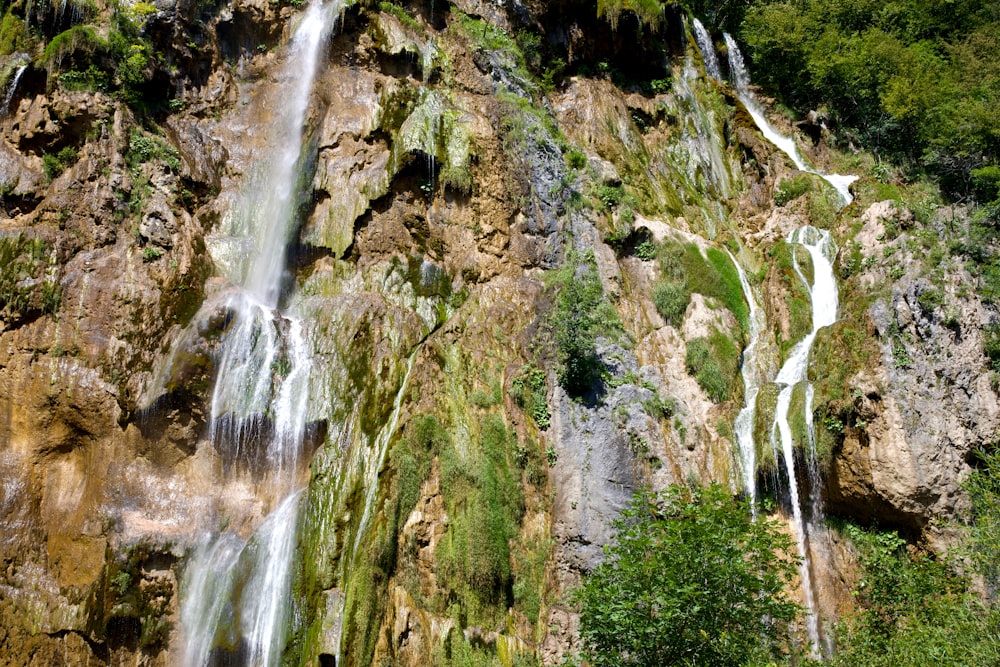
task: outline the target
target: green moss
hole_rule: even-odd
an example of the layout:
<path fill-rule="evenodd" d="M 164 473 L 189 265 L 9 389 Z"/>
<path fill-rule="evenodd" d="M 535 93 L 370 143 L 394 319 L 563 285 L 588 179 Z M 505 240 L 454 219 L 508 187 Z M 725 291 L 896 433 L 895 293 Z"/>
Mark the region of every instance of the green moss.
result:
<path fill-rule="evenodd" d="M 393 165 L 389 172 L 394 173 L 417 152 L 433 158 L 438 166 L 440 178 L 444 186 L 463 193 L 470 193 L 472 184 L 471 167 L 472 142 L 470 129 L 464 120 L 465 113 L 453 105 L 446 95 L 422 87 L 420 97 L 410 113 L 399 127 L 398 134 L 393 145 Z"/>
<path fill-rule="evenodd" d="M 540 613 L 545 591 L 545 569 L 552 555 L 553 540 L 545 536 L 539 536 L 525 544 L 519 542 L 515 545 L 513 593 L 515 607 L 521 610 L 532 624 L 537 624 L 540 619 Z"/>
<path fill-rule="evenodd" d="M 761 386 L 757 395 L 754 428 L 754 441 L 756 449 L 756 458 L 758 465 L 758 470 L 773 471 L 776 465 L 773 446 L 771 441 L 778 394 L 780 393 L 780 388 L 775 383 L 768 383 Z"/>
<path fill-rule="evenodd" d="M 460 601 L 468 618 L 494 622 L 503 616 L 511 601 L 513 580 L 510 562 L 510 543 L 516 536 L 525 505 L 519 476 L 513 466 L 516 438 L 498 415 L 490 415 L 483 422 L 478 442 L 464 454 L 455 448 L 445 448 L 441 455 L 442 489 L 449 518 L 448 528 L 439 545 L 436 571 L 438 580 L 449 593 L 450 599 L 442 602 L 446 608 L 452 601 Z"/>
<path fill-rule="evenodd" d="M 799 198 L 811 189 L 811 178 L 806 174 L 800 174 L 790 178 L 783 179 L 780 183 L 774 194 L 774 201 L 777 206 L 783 206 L 789 202 Z"/>
<path fill-rule="evenodd" d="M 14 236 L 0 236 L 0 318 L 10 321 L 35 313 L 56 313 L 60 300 L 60 288 L 56 278 L 58 270 L 55 258 L 41 239 L 31 238 L 19 234 Z"/>
<path fill-rule="evenodd" d="M 793 445 L 800 448 L 808 448 L 809 436 L 805 407 L 805 393 L 806 383 L 799 383 L 793 388 L 789 406 L 788 419 L 791 432 Z"/>
<path fill-rule="evenodd" d="M 67 57 L 86 58 L 102 50 L 106 49 L 107 45 L 97 34 L 92 27 L 77 25 L 57 35 L 46 45 L 41 58 L 43 66 L 51 72 L 58 70 Z"/>
<path fill-rule="evenodd" d="M 33 50 L 34 40 L 24 21 L 19 17 L 15 15 L 8 8 L 0 25 L 0 55 L 7 55 L 19 52 L 28 52 Z"/>

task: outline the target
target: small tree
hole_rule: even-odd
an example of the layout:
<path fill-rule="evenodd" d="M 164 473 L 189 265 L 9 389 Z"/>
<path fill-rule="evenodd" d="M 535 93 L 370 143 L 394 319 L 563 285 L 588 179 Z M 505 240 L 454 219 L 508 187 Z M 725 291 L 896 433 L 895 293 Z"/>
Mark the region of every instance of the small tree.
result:
<path fill-rule="evenodd" d="M 785 649 L 788 623 L 795 619 L 800 608 L 786 598 L 785 587 L 797 572 L 791 539 L 765 517 L 752 518 L 749 508 L 716 483 L 708 487 L 691 489 L 675 485 L 659 496 L 640 492 L 618 522 L 615 543 L 605 549 L 607 561 L 596 568 L 575 595 L 581 606 L 581 632 L 587 658 L 593 666 L 745 665 L 780 657 Z"/>

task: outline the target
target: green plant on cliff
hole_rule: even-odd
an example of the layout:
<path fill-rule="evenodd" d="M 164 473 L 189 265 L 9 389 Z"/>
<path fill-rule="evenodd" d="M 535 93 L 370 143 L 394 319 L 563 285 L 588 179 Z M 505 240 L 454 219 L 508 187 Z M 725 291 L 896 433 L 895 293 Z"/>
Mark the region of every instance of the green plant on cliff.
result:
<path fill-rule="evenodd" d="M 545 372 L 530 362 L 517 377 L 512 381 L 510 394 L 516 404 L 531 416 L 540 429 L 548 428 L 551 416 L 547 401 L 547 385 Z"/>
<path fill-rule="evenodd" d="M 611 304 L 606 300 L 592 251 L 580 259 L 571 257 L 561 269 L 553 274 L 553 281 L 558 289 L 555 306 L 551 318 L 559 364 L 558 377 L 560 384 L 572 397 L 583 397 L 594 389 L 601 377 L 603 366 L 597 354 L 596 340 L 598 335 L 620 330 L 620 322 Z"/>
<path fill-rule="evenodd" d="M 842 621 L 838 634 L 835 665 L 852 666 L 917 667 L 931 663 L 941 665 L 977 665 L 996 664 L 1000 658 L 1000 616 L 969 589 L 966 579 L 955 571 L 947 561 L 919 551 L 909 552 L 905 541 L 894 532 L 868 531 L 849 524 L 844 531 L 859 550 L 862 572 L 855 594 L 861 605 L 861 612 Z"/>
<path fill-rule="evenodd" d="M 469 625 L 500 617 L 513 600 L 513 581 L 510 558 L 510 543 L 517 534 L 524 508 L 524 500 L 519 475 L 513 463 L 516 437 L 497 415 L 490 415 L 484 421 L 478 441 L 469 444 L 467 453 L 453 446 L 444 448 L 441 455 L 441 474 L 449 525 L 438 547 L 437 576 L 450 592 L 446 607 L 457 604 Z"/>
<path fill-rule="evenodd" d="M 685 363 L 688 373 L 694 376 L 713 402 L 719 403 L 731 397 L 734 389 L 739 384 L 736 382 L 739 371 L 740 351 L 730 338 L 714 327 L 709 337 L 691 339 L 686 345 Z"/>
<path fill-rule="evenodd" d="M 588 662 L 595 667 L 626 665 L 661 667 L 669 665 L 736 665 L 759 664 L 782 659 L 788 647 L 788 626 L 797 616 L 800 608 L 788 599 L 785 590 L 797 572 L 791 540 L 768 516 L 752 518 L 748 507 L 718 484 L 703 488 L 674 486 L 659 495 L 639 493 L 615 524 L 617 532 L 613 544 L 605 548 L 607 560 L 592 571 L 574 597 L 581 606 L 580 632 Z"/>
<path fill-rule="evenodd" d="M 679 324 L 679 320 L 687 306 L 687 301 L 682 298 L 684 294 L 696 292 L 716 299 L 731 311 L 745 330 L 749 315 L 749 308 L 744 298 L 738 272 L 727 254 L 718 248 L 710 247 L 703 252 L 694 242 L 685 244 L 672 240 L 667 240 L 660 246 L 659 257 L 660 268 L 663 275 L 662 284 L 672 285 L 673 293 L 670 306 L 660 313 L 669 322 Z"/>

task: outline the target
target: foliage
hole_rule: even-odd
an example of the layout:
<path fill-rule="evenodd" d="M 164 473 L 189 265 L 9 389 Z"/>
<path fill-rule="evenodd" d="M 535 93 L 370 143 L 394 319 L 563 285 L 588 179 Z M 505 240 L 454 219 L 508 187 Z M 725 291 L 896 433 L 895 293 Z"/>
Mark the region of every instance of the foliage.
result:
<path fill-rule="evenodd" d="M 650 241 L 644 241 L 636 245 L 634 252 L 634 255 L 639 259 L 645 261 L 650 261 L 656 259 L 657 251 L 655 244 Z"/>
<path fill-rule="evenodd" d="M 610 23 L 613 30 L 617 30 L 618 25 L 622 12 L 627 11 L 635 15 L 643 25 L 649 26 L 651 30 L 656 31 L 664 20 L 664 6 L 660 0 L 598 0 L 596 12 Z"/>
<path fill-rule="evenodd" d="M 587 658 L 594 667 L 625 665 L 652 666 L 707 664 L 739 665 L 781 657 L 786 644 L 787 625 L 797 617 L 798 607 L 785 596 L 785 589 L 797 571 L 791 539 L 766 517 L 752 518 L 748 507 L 716 483 L 708 487 L 689 489 L 674 485 L 658 496 L 640 492 L 616 524 L 616 539 L 605 550 L 608 560 L 594 569 L 575 596 L 581 607 L 581 633 Z"/>
<path fill-rule="evenodd" d="M 42 57 L 42 61 L 47 70 L 51 73 L 59 69 L 67 58 L 71 58 L 75 61 L 84 62 L 96 53 L 106 50 L 106 44 L 91 27 L 77 25 L 57 35 L 46 45 Z"/>
<path fill-rule="evenodd" d="M 512 381 L 510 393 L 516 404 L 531 416 L 540 429 L 545 429 L 549 427 L 551 415 L 547 402 L 547 385 L 545 372 L 530 362 L 517 377 Z"/>
<path fill-rule="evenodd" d="M 43 154 L 43 169 L 46 176 L 50 181 L 56 178 L 71 165 L 76 162 L 77 156 L 77 149 L 73 146 L 65 146 L 56 154 Z"/>
<path fill-rule="evenodd" d="M 666 242 L 660 248 L 660 265 L 662 273 L 673 282 L 683 284 L 687 291 L 699 293 L 717 299 L 730 310 L 744 329 L 748 326 L 749 308 L 745 300 L 737 269 L 725 252 L 713 247 L 708 248 L 704 254 L 698 246 L 692 243 L 684 244 L 673 242 Z"/>
<path fill-rule="evenodd" d="M 709 338 L 696 338 L 687 342 L 686 347 L 685 363 L 688 373 L 694 376 L 699 384 L 714 402 L 721 402 L 729 398 L 736 383 L 734 381 L 738 372 L 739 352 L 731 340 L 716 329 Z"/>
<path fill-rule="evenodd" d="M 554 333 L 559 365 L 558 376 L 560 384 L 571 396 L 581 397 L 589 393 L 599 381 L 603 368 L 597 353 L 596 339 L 600 332 L 609 328 L 620 328 L 620 323 L 612 307 L 605 298 L 593 255 L 589 253 L 581 260 L 572 256 L 554 278 L 559 289 L 554 310 L 551 315 L 551 323 Z"/>
<path fill-rule="evenodd" d="M 848 524 L 845 531 L 859 550 L 863 574 L 856 592 L 863 611 L 842 622 L 838 637 L 838 652 L 834 665 L 860 665 L 904 667 L 925 665 L 931 663 L 941 665 L 971 665 L 996 664 L 1000 656 L 1000 620 L 995 611 L 985 608 L 960 576 L 945 562 L 923 553 L 909 554 L 904 540 L 894 532 L 866 531 Z"/>
<path fill-rule="evenodd" d="M 1000 99 L 1000 61 L 994 56 L 1000 48 L 1000 15 L 995 4 L 981 0 L 961 0 L 951 3 L 904 0 L 888 3 L 867 0 L 764 0 L 751 6 L 740 32 L 755 65 L 755 79 L 778 90 L 786 102 L 798 109 L 829 108 L 873 149 L 915 162 L 937 174 L 949 192 L 968 195 L 972 188 L 972 171 L 1000 162 L 1000 134 L 992 114 Z"/>
<path fill-rule="evenodd" d="M 789 179 L 783 179 L 774 194 L 774 201 L 777 206 L 783 206 L 789 202 L 798 198 L 810 190 L 811 186 L 810 177 L 804 174 L 800 174 Z"/>
<path fill-rule="evenodd" d="M 683 282 L 677 281 L 661 281 L 654 286 L 652 298 L 657 311 L 667 323 L 675 327 L 680 326 L 690 300 L 690 293 Z"/>
<path fill-rule="evenodd" d="M 180 160 L 178 151 L 162 137 L 148 134 L 134 127 L 129 136 L 129 146 L 125 158 L 130 168 L 134 169 L 143 164 L 156 161 L 162 163 L 172 171 L 176 172 L 180 171 Z"/>
<path fill-rule="evenodd" d="M 992 590 L 1000 589 L 1000 452 L 979 452 L 980 465 L 969 477 L 964 487 L 972 504 L 972 512 L 969 528 L 968 551 L 977 571 L 984 577 Z"/>
<path fill-rule="evenodd" d="M 30 51 L 33 40 L 26 24 L 21 18 L 15 15 L 8 9 L 0 23 L 0 55 L 8 55 L 17 52 Z"/>
<path fill-rule="evenodd" d="M 13 236 L 0 235 L 0 320 L 8 322 L 25 314 L 40 312 L 54 314 L 58 308 L 61 292 L 56 276 L 55 256 L 49 253 L 44 240 L 17 235 Z"/>
<path fill-rule="evenodd" d="M 515 436 L 497 415 L 490 415 L 484 420 L 477 450 L 473 455 L 465 454 L 452 447 L 443 448 L 442 457 L 442 488 L 446 490 L 445 500 L 450 522 L 439 547 L 437 568 L 440 580 L 450 582 L 448 589 L 473 611 L 492 604 L 505 608 L 513 595 L 509 544 L 517 533 L 524 506 L 520 478 L 512 464 Z"/>

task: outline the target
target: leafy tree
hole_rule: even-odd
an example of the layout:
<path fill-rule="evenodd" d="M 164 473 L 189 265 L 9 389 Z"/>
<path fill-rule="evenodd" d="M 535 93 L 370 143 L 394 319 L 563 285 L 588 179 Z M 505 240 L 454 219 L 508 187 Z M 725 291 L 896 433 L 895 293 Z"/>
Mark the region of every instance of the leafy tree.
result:
<path fill-rule="evenodd" d="M 761 663 L 782 657 L 786 644 L 788 624 L 796 618 L 800 608 L 786 597 L 785 587 L 798 571 L 790 538 L 766 517 L 752 518 L 747 504 L 732 497 L 722 486 L 716 484 L 703 488 L 671 487 L 659 496 L 640 492 L 618 522 L 615 543 L 606 548 L 607 561 L 595 568 L 575 596 L 581 605 L 581 632 L 587 658 L 593 666 L 739 665 Z"/>

